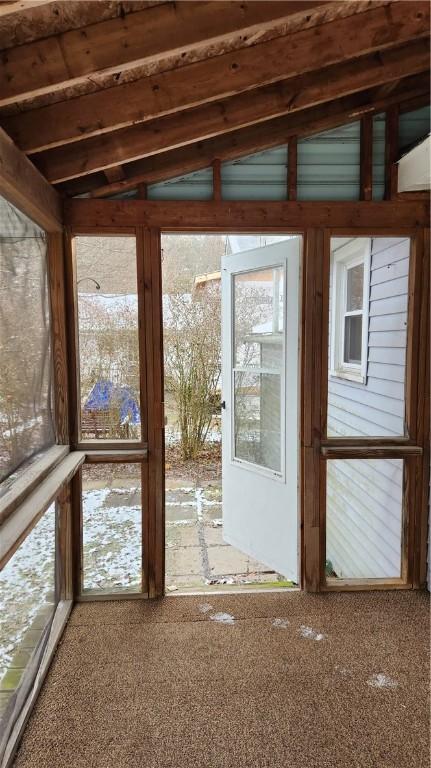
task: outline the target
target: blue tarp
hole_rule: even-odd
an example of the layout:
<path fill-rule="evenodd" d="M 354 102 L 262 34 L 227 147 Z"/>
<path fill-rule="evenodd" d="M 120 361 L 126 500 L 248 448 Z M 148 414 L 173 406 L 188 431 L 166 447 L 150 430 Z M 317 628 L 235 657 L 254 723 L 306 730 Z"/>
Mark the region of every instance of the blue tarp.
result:
<path fill-rule="evenodd" d="M 115 406 L 119 407 L 121 425 L 127 423 L 136 425 L 140 423 L 140 412 L 138 403 L 130 387 L 126 386 L 117 387 L 110 380 L 103 380 L 97 382 L 93 387 L 88 397 L 84 406 L 84 412 L 99 411 L 107 411 L 110 407 Z"/>

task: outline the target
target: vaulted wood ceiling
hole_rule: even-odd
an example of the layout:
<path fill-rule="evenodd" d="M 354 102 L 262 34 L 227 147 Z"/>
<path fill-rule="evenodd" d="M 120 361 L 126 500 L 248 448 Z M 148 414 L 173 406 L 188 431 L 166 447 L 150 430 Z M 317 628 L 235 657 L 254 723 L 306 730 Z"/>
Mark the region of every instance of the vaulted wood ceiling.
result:
<path fill-rule="evenodd" d="M 290 137 L 307 135 L 399 103 L 404 109 L 429 98 L 429 2 L 412 0 L 341 0 L 337 2 L 267 1 L 151 2 L 16 2 L 0 2 L 0 125 L 52 184 L 67 195 L 88 193 L 101 196 L 202 168 L 217 159 L 226 160 L 286 142 Z"/>

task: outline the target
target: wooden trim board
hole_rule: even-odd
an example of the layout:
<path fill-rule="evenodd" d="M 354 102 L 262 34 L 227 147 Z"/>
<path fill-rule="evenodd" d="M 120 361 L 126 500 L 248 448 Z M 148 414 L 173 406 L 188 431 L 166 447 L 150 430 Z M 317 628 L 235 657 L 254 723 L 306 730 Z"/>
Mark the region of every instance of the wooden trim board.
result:
<path fill-rule="evenodd" d="M 70 481 L 85 459 L 85 454 L 81 452 L 73 452 L 68 455 L 38 486 L 13 513 L 6 520 L 0 527 L 1 534 L 0 547 L 0 568 L 1 570 L 55 498 L 63 486 Z"/>

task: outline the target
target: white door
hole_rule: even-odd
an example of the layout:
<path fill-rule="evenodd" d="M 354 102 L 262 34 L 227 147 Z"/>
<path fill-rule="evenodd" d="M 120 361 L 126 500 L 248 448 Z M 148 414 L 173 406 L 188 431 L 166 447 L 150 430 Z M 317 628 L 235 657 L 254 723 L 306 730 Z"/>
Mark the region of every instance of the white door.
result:
<path fill-rule="evenodd" d="M 301 238 L 296 237 L 255 249 L 224 257 L 222 264 L 222 382 L 224 407 L 222 411 L 223 481 L 223 533 L 225 541 L 292 581 L 298 582 L 298 457 L 299 435 L 298 406 L 298 340 L 299 274 Z"/>

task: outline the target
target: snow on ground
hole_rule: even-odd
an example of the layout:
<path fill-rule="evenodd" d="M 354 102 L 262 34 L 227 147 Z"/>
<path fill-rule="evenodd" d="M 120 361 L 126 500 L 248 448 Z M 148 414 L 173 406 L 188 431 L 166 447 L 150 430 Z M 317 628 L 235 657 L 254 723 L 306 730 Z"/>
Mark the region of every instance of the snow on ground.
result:
<path fill-rule="evenodd" d="M 0 682 L 6 672 L 9 664 L 24 635 L 41 609 L 54 604 L 55 537 L 55 506 L 53 503 L 0 573 Z"/>
<path fill-rule="evenodd" d="M 84 571 L 84 590 L 102 589 L 112 591 L 124 590 L 139 591 L 141 586 L 141 509 L 140 505 L 127 505 L 127 500 L 137 492 L 137 488 L 124 489 L 113 489 L 89 490 L 83 492 Z M 122 501 L 121 505 L 114 504 L 117 498 Z"/>

